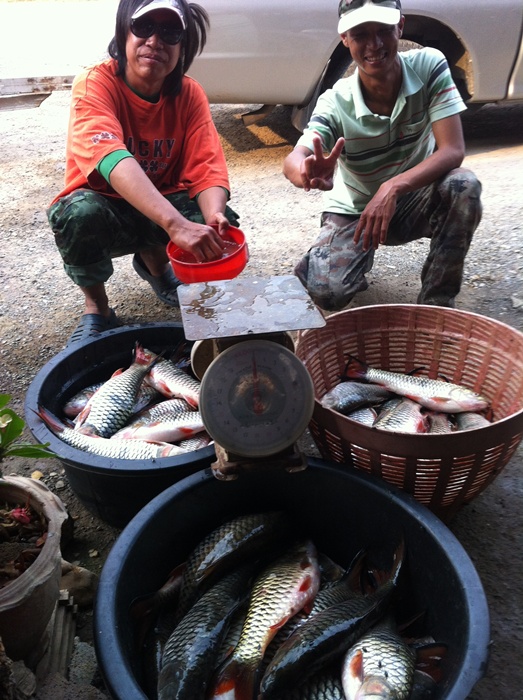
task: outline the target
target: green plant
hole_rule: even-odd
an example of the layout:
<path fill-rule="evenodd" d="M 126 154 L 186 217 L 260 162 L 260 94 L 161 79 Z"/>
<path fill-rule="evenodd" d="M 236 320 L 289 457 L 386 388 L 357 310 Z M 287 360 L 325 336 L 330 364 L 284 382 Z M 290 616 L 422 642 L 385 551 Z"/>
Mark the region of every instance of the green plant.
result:
<path fill-rule="evenodd" d="M 25 427 L 25 421 L 12 409 L 6 407 L 12 396 L 5 394 L 0 394 L 0 464 L 7 456 L 18 456 L 32 458 L 47 458 L 56 457 L 56 455 L 48 449 L 49 443 L 42 445 L 24 442 L 16 442 L 22 433 Z"/>

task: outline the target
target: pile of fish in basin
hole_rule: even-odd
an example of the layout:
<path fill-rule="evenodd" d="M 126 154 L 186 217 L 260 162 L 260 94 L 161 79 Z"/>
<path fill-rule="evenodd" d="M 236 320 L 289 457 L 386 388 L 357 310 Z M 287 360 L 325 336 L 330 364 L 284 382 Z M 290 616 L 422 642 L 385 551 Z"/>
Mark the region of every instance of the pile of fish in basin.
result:
<path fill-rule="evenodd" d="M 114 545 L 102 571 L 95 609 L 95 646 L 101 670 L 110 695 L 118 700 L 307 700 L 406 699 L 464 700 L 485 671 L 489 641 L 488 610 L 483 589 L 469 557 L 445 525 L 423 506 L 380 479 L 311 457 L 306 469 L 298 472 L 258 470 L 231 481 L 217 480 L 207 468 L 166 489 L 133 518 Z"/>
<path fill-rule="evenodd" d="M 186 342 L 181 323 L 151 324 L 124 327 L 103 334 L 98 338 L 66 348 L 40 370 L 27 391 L 25 413 L 29 427 L 38 442 L 47 443 L 62 462 L 72 489 L 88 509 L 111 525 L 122 528 L 141 507 L 173 482 L 208 465 L 215 452 L 204 426 L 198 406 L 200 382 L 190 371 L 190 344 Z"/>

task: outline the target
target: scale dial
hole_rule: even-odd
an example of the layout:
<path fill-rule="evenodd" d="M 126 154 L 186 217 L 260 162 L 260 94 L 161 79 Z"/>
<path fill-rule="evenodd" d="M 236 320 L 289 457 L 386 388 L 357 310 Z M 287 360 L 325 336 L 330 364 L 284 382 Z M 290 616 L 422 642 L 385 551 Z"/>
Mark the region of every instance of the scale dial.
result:
<path fill-rule="evenodd" d="M 202 379 L 200 391 L 200 410 L 205 427 L 213 439 L 226 450 L 237 455 L 252 457 L 262 457 L 275 454 L 292 445 L 306 429 L 311 418 L 314 406 L 314 391 L 311 377 L 302 362 L 289 350 L 283 346 L 268 340 L 246 340 L 227 348 L 211 362 Z"/>

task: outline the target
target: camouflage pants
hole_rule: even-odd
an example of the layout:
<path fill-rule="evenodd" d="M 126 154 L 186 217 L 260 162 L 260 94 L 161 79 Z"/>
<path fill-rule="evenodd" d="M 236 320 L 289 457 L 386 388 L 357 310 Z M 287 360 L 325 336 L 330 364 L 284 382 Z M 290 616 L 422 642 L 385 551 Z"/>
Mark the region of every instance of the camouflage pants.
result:
<path fill-rule="evenodd" d="M 79 189 L 64 197 L 50 207 L 47 213 L 50 225 L 55 235 L 55 241 L 63 261 L 65 273 L 78 285 L 83 287 L 106 282 L 113 273 L 112 258 L 134 253 L 147 248 L 167 244 L 169 240 L 167 233 L 124 200 L 106 196 L 88 189 Z M 165 196 L 186 219 L 198 223 L 205 223 L 197 202 L 190 199 L 186 191 Z M 232 225 L 238 225 L 238 215 L 227 206 L 225 214 Z"/>
<path fill-rule="evenodd" d="M 385 245 L 400 245 L 422 238 L 430 238 L 430 250 L 421 272 L 421 289 L 417 303 L 454 307 L 454 299 L 460 290 L 465 259 L 474 233 L 481 219 L 482 209 L 480 200 L 481 185 L 473 173 L 463 168 L 451 171 L 441 180 L 399 198 L 395 213 L 390 223 Z M 295 272 L 319 308 L 331 311 L 343 309 L 358 292 L 364 291 L 369 286 L 364 276 L 373 266 L 375 250 L 363 251 L 361 238 L 357 245 L 352 241 L 359 217 L 323 212 L 319 237 L 295 268 Z"/>

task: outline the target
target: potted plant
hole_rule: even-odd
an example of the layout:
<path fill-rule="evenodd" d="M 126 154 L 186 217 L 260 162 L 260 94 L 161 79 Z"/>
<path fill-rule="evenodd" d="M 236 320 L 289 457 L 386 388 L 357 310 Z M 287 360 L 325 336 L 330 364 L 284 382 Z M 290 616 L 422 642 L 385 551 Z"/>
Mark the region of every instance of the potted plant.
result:
<path fill-rule="evenodd" d="M 20 476 L 4 476 L 0 471 L 0 571 L 4 573 L 0 580 L 0 637 L 8 657 L 15 661 L 22 660 L 31 668 L 35 667 L 45 648 L 45 633 L 59 597 L 61 570 L 61 556 L 60 543 L 62 527 L 69 516 L 62 501 L 42 483 L 34 479 Z M 19 440 L 25 427 L 25 421 L 13 410 L 6 406 L 11 397 L 0 393 L 0 466 L 6 457 L 15 456 L 29 458 L 56 457 L 45 445 L 30 444 Z"/>

